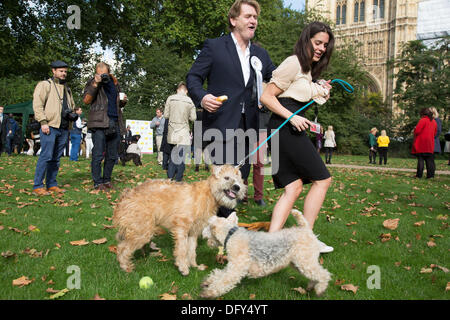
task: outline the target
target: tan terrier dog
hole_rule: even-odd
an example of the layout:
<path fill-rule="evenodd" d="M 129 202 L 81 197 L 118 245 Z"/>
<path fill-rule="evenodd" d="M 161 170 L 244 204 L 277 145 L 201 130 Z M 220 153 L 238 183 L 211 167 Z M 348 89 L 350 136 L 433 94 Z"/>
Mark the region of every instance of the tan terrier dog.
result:
<path fill-rule="evenodd" d="M 174 182 L 167 180 L 149 180 L 134 188 L 124 190 L 120 200 L 114 210 L 113 221 L 118 231 L 116 238 L 118 242 L 117 249 L 117 258 L 123 270 L 130 272 L 135 268 L 131 260 L 134 252 L 150 241 L 156 230 L 160 226 L 168 229 L 173 236 L 175 243 L 174 252 L 175 264 L 183 275 L 188 275 L 190 266 L 203 270 L 207 267 L 196 264 L 196 255 L 197 239 L 207 224 L 209 218 L 217 213 L 219 206 L 223 206 L 231 209 L 236 207 L 238 200 L 243 199 L 246 192 L 246 187 L 243 181 L 239 170 L 229 165 L 222 166 L 212 166 L 212 173 L 207 179 L 190 184 L 186 183 Z"/>
<path fill-rule="evenodd" d="M 249 231 L 244 228 L 239 228 L 236 214 L 234 212 L 227 218 L 211 217 L 208 225 L 201 234 L 208 239 L 208 246 L 224 245 L 227 255 L 228 263 L 224 270 L 214 269 L 202 284 L 203 290 L 200 297 L 211 298 L 221 296 L 235 287 L 243 277 L 258 278 L 277 272 L 292 263 L 302 274 L 310 280 L 308 290 L 314 288 L 317 295 L 321 295 L 326 289 L 331 278 L 331 274 L 319 264 L 319 243 L 302 214 L 297 210 L 292 210 L 291 213 L 299 225 L 272 233 Z"/>

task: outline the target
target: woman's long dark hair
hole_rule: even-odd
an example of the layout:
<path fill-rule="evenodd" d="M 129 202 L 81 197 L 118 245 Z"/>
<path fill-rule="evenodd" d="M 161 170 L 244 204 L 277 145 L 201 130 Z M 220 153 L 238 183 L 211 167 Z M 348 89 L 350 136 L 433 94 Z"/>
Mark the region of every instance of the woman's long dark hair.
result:
<path fill-rule="evenodd" d="M 335 41 L 334 36 L 329 26 L 321 22 L 312 22 L 305 27 L 302 32 L 294 48 L 294 54 L 297 56 L 301 66 L 304 73 L 311 71 L 312 78 L 315 80 L 320 76 L 321 72 L 325 70 L 329 63 L 333 50 Z M 313 47 L 311 43 L 311 39 L 319 32 L 326 32 L 329 36 L 329 40 L 326 51 L 318 62 L 312 62 L 313 52 Z"/>

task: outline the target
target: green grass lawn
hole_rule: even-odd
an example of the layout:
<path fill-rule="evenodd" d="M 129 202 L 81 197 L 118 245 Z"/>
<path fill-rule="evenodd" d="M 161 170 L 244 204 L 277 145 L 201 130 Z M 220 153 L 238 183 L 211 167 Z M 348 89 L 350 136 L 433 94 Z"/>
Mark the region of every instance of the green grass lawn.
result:
<path fill-rule="evenodd" d="M 81 287 L 71 289 L 58 299 L 92 299 L 96 295 L 106 299 L 160 299 L 164 293 L 176 295 L 177 299 L 198 299 L 202 279 L 213 269 L 224 267 L 215 262 L 216 251 L 208 247 L 203 239 L 199 240 L 197 261 L 208 266 L 206 271 L 191 270 L 189 276 L 183 277 L 175 267 L 172 253 L 173 245 L 171 235 L 165 234 L 152 239 L 160 252 L 147 247 L 135 254 L 136 270 L 129 274 L 122 271 L 113 252 L 116 232 L 111 228 L 113 207 L 123 188 L 133 186 L 150 178 L 165 178 L 165 173 L 156 164 L 156 156 L 148 155 L 143 158 L 144 167 L 136 167 L 129 163 L 126 167 L 116 166 L 113 175 L 117 190 L 110 193 L 94 192 L 90 176 L 90 162 L 85 159 L 75 163 L 63 157 L 58 181 L 67 191 L 63 196 L 36 197 L 31 193 L 36 158 L 23 156 L 0 157 L 0 299 L 48 299 L 56 291 L 77 283 L 72 281 L 78 273 Z M 330 168 L 333 180 L 314 230 L 321 240 L 335 248 L 335 252 L 321 256 L 321 262 L 333 275 L 326 293 L 319 298 L 313 293 L 301 294 L 293 288 L 306 288 L 307 280 L 290 267 L 262 279 L 245 279 L 233 290 L 225 295 L 224 299 L 377 299 L 449 299 L 450 272 L 448 219 L 450 204 L 450 175 L 439 175 L 433 180 L 413 179 L 412 173 L 356 170 L 340 168 Z M 249 185 L 250 203 L 237 207 L 240 222 L 269 221 L 273 207 L 282 190 L 274 190 L 270 175 L 265 178 L 265 199 L 268 205 L 264 208 L 257 207 L 252 200 L 253 189 L 251 181 Z M 358 164 L 366 165 L 367 157 L 335 156 L 332 163 Z M 188 182 L 207 177 L 207 171 L 194 172 L 193 166 L 187 166 L 184 179 Z M 150 275 L 156 285 L 151 290 L 141 290 L 138 286 L 139 278 Z M 389 165 L 414 168 L 416 163 L 414 159 L 389 159 Z M 391 231 L 382 226 L 386 219 L 399 219 L 397 228 Z M 13 280 L 25 276 L 33 282 L 21 287 L 13 285 Z M 438 160 L 437 170 L 448 170 L 445 160 Z M 355 292 L 344 290 L 342 285 L 351 284 L 358 288 Z M 89 244 L 75 247 L 71 242 L 85 239 Z M 301 210 L 303 202 L 301 197 L 295 206 Z M 286 224 L 293 225 L 295 220 L 291 216 Z M 379 278 L 379 288 L 374 287 L 377 283 L 373 277 Z M 99 245 L 92 242 L 101 239 Z"/>

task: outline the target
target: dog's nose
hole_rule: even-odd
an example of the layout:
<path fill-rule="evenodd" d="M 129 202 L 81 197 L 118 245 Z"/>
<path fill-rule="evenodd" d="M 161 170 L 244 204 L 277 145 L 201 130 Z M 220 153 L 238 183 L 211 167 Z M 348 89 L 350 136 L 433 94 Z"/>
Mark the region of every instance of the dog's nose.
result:
<path fill-rule="evenodd" d="M 235 183 L 232 187 L 232 191 L 237 192 L 240 190 L 240 186 L 236 184 Z"/>

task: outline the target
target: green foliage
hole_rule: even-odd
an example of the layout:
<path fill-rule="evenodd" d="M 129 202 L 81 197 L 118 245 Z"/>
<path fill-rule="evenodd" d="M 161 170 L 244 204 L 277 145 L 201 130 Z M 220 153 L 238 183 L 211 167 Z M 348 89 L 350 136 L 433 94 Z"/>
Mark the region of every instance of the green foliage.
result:
<path fill-rule="evenodd" d="M 70 64 L 68 79 L 77 104 L 82 104 L 81 95 L 87 78 L 92 76 L 91 67 L 103 58 L 91 48 L 99 46 L 113 51 L 117 62 L 113 69 L 129 101 L 124 111 L 126 119 L 151 119 L 155 113 L 155 109 L 163 107 L 168 96 L 175 92 L 176 84 L 183 80 L 206 39 L 220 36 L 228 32 L 227 14 L 233 0 L 206 1 L 202 0 L 121 0 L 101 1 L 63 0 L 59 1 L 35 0 L 31 6 L 25 1 L 7 1 L 0 6 L 0 18 L 4 24 L 0 31 L 0 39 L 5 49 L 0 54 L 0 86 L 5 89 L 0 95 L 0 103 L 14 103 L 31 99 L 33 89 L 37 81 L 45 79 L 50 75 L 49 62 L 60 58 Z M 355 86 L 355 94 L 347 94 L 336 85 L 328 102 L 320 108 L 319 121 L 324 125 L 333 125 L 337 135 L 338 148 L 340 152 L 361 154 L 366 152 L 366 133 L 370 127 L 379 125 L 388 119 L 385 107 L 380 96 L 375 94 L 367 94 L 368 80 L 361 64 L 356 57 L 354 45 L 347 44 L 334 52 L 330 65 L 323 78 L 330 79 L 341 78 Z M 324 20 L 316 11 L 300 12 L 284 7 L 282 0 L 260 0 L 261 12 L 255 41 L 267 49 L 274 63 L 278 65 L 293 52 L 294 46 L 302 30 L 310 21 Z M 66 22 L 70 15 L 67 11 L 69 5 L 78 5 L 81 11 L 81 29 L 67 29 Z M 86 115 L 90 106 L 84 106 Z"/>
<path fill-rule="evenodd" d="M 450 91 L 448 79 L 450 75 L 449 62 L 449 50 L 450 38 L 447 37 L 430 47 L 428 47 L 420 41 L 410 41 L 404 45 L 398 58 L 389 63 L 398 70 L 395 75 L 397 79 L 394 92 L 394 96 L 399 108 L 403 111 L 400 115 L 400 133 L 404 136 L 409 136 L 419 119 L 419 110 L 425 107 L 433 107 L 437 108 L 441 115 L 441 119 L 448 117 L 448 107 L 450 103 Z"/>

